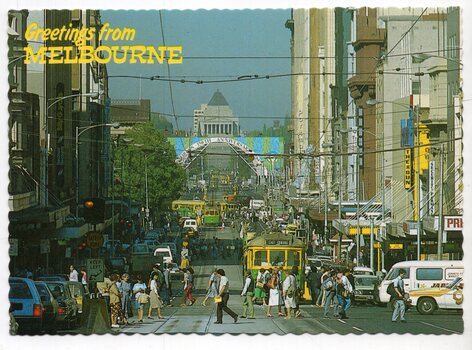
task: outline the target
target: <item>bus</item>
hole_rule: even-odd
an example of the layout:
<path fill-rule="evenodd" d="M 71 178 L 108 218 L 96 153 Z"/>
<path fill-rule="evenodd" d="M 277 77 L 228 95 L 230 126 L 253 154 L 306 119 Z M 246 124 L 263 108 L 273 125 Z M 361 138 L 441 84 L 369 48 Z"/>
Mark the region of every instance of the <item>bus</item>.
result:
<path fill-rule="evenodd" d="M 173 211 L 177 212 L 180 217 L 189 217 L 194 218 L 199 215 L 204 211 L 205 206 L 205 202 L 202 200 L 174 200 L 171 207 Z"/>
<path fill-rule="evenodd" d="M 277 231 L 262 234 L 257 236 L 252 239 L 247 241 L 244 248 L 243 261 L 244 270 L 250 270 L 255 281 L 258 273 L 261 268 L 267 269 L 272 268 L 282 268 L 286 277 L 291 271 L 293 266 L 298 266 L 297 284 L 305 291 L 305 269 L 304 264 L 305 250 L 305 246 L 304 242 L 293 235 L 290 235 Z"/>

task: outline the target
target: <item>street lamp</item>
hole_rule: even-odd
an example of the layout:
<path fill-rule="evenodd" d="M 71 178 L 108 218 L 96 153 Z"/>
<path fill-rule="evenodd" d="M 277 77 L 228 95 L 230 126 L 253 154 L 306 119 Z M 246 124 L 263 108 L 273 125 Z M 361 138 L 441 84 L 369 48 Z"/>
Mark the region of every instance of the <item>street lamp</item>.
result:
<path fill-rule="evenodd" d="M 82 134 L 88 130 L 99 127 L 112 127 L 117 128 L 121 125 L 118 123 L 104 123 L 100 124 L 92 125 L 82 127 L 76 126 L 75 149 L 76 175 L 75 181 L 76 185 L 76 199 L 75 197 L 76 205 L 75 212 L 76 220 L 78 217 L 78 211 L 79 189 L 79 138 Z M 112 212 L 112 217 L 114 214 Z"/>
<path fill-rule="evenodd" d="M 48 119 L 49 111 L 54 105 L 63 100 L 75 97 L 89 97 L 96 100 L 99 96 L 98 92 L 93 92 L 91 93 L 75 94 L 64 96 L 57 97 L 46 100 L 51 103 L 46 107 L 45 120 L 43 125 L 45 138 L 44 142 L 44 146 L 42 148 L 42 155 L 43 167 L 41 175 L 43 179 L 44 197 L 43 195 L 45 208 L 48 206 L 48 159 L 49 142 L 48 127 Z"/>

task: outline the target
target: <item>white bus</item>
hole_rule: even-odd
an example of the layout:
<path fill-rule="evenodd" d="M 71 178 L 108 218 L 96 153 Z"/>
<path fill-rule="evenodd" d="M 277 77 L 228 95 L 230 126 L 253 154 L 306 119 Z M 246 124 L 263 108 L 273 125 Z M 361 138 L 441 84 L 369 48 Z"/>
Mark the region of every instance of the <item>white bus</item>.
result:
<path fill-rule="evenodd" d="M 405 270 L 404 282 L 405 292 L 409 292 L 414 289 L 429 288 L 436 288 L 445 287 L 457 277 L 462 277 L 464 267 L 462 261 L 452 260 L 443 260 L 439 261 L 405 261 L 394 264 L 383 281 L 379 284 L 379 297 L 381 303 L 388 303 L 390 299 L 390 296 L 387 292 L 387 287 L 399 274 L 399 270 L 401 269 Z"/>

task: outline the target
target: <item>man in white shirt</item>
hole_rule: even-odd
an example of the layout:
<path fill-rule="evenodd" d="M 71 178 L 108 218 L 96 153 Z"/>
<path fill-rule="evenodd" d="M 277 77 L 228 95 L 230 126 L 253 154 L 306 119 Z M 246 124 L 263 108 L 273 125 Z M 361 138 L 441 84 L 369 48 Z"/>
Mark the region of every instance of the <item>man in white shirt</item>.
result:
<path fill-rule="evenodd" d="M 283 283 L 283 295 L 285 306 L 287 310 L 287 315 L 284 319 L 291 319 L 291 310 L 294 309 L 294 313 L 296 308 L 296 303 L 295 299 L 297 291 L 297 287 L 296 276 L 297 270 L 293 269 L 296 267 L 292 268 L 292 273 L 288 275 L 285 279 Z"/>
<path fill-rule="evenodd" d="M 70 265 L 70 268 L 69 281 L 73 281 L 78 282 L 78 273 L 75 269 L 73 265 Z"/>
<path fill-rule="evenodd" d="M 243 302 L 243 314 L 240 318 L 246 318 L 247 316 L 247 312 L 249 309 L 249 319 L 255 319 L 255 312 L 253 302 L 254 293 L 255 285 L 254 279 L 252 278 L 251 271 L 247 270 L 246 275 L 245 284 L 240 296 L 244 297 Z"/>
<path fill-rule="evenodd" d="M 225 272 L 222 268 L 217 270 L 217 275 L 220 279 L 219 290 L 218 296 L 222 299 L 218 304 L 217 311 L 217 320 L 214 324 L 222 324 L 223 310 L 227 313 L 234 319 L 235 324 L 238 320 L 238 315 L 231 310 L 227 305 L 229 297 L 229 279 L 225 276 Z"/>

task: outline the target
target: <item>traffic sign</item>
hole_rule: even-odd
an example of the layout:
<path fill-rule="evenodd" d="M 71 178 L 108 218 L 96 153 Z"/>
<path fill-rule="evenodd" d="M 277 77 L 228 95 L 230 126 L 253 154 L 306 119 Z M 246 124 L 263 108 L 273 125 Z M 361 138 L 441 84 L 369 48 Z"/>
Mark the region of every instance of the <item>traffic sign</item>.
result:
<path fill-rule="evenodd" d="M 10 238 L 9 241 L 10 245 L 9 250 L 9 256 L 18 256 L 18 239 Z"/>
<path fill-rule="evenodd" d="M 89 283 L 96 282 L 103 282 L 104 280 L 104 271 L 105 273 L 104 260 L 102 259 L 87 259 L 86 262 L 88 279 Z"/>
<path fill-rule="evenodd" d="M 87 244 L 90 248 L 95 249 L 100 248 L 103 244 L 103 238 L 102 234 L 96 231 L 92 231 L 88 233 L 87 234 Z"/>
<path fill-rule="evenodd" d="M 46 254 L 50 253 L 50 240 L 48 239 L 41 239 L 40 244 L 40 253 L 42 254 Z"/>

